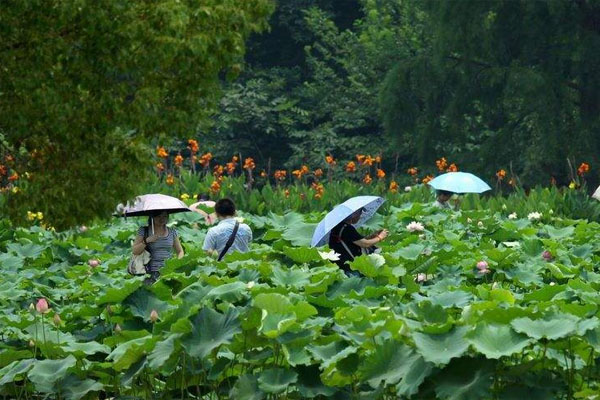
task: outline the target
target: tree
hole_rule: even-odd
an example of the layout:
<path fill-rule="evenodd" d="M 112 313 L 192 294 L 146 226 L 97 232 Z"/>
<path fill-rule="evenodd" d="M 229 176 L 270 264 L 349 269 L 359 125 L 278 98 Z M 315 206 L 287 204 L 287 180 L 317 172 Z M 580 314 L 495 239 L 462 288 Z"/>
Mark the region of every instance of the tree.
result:
<path fill-rule="evenodd" d="M 491 178 L 496 169 L 512 164 L 515 172 L 527 182 L 547 184 L 552 177 L 564 182 L 569 178 L 566 157 L 598 164 L 600 103 L 600 77 L 596 72 L 600 63 L 600 5 L 586 0 L 565 1 L 555 0 L 541 2 L 496 0 L 481 2 L 449 2 L 429 1 L 424 3 L 430 35 L 431 44 L 420 53 L 400 61 L 388 75 L 381 97 L 381 105 L 386 131 L 393 137 L 410 143 L 417 163 L 430 163 L 436 157 L 445 155 Z"/>
<path fill-rule="evenodd" d="M 3 40 L 0 50 L 0 133 L 5 139 L 14 161 L 10 166 L 21 175 L 21 192 L 9 196 L 6 202 L 7 211 L 15 221 L 23 220 L 27 210 L 42 211 L 52 225 L 63 228 L 98 217 L 109 216 L 117 202 L 132 197 L 148 170 L 148 141 L 162 135 L 186 135 L 206 118 L 218 99 L 220 77 L 225 73 L 232 77 L 240 70 L 247 36 L 264 29 L 274 4 L 269 0 L 159 0 L 151 2 L 140 0 L 8 0 L 3 3 L 0 18 L 0 36 Z"/>

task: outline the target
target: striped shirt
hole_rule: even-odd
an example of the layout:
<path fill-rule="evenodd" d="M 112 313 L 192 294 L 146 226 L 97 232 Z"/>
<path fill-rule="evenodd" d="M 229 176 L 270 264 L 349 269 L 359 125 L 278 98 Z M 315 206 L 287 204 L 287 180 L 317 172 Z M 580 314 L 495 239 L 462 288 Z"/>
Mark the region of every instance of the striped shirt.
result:
<path fill-rule="evenodd" d="M 175 229 L 167 228 L 167 235 L 160 237 L 157 241 L 146 244 L 146 248 L 152 258 L 147 266 L 147 272 L 157 271 L 164 266 L 166 260 L 170 258 L 172 253 L 174 242 L 178 235 Z M 138 229 L 137 235 L 143 237 L 144 235 L 144 229 L 147 228 L 143 226 Z M 147 236 L 150 236 L 149 231 Z"/>
<path fill-rule="evenodd" d="M 223 249 L 227 242 L 233 231 L 236 222 L 236 218 L 224 218 L 217 225 L 209 229 L 204 240 L 203 250 L 216 250 L 219 255 Z M 232 245 L 229 249 L 226 254 L 229 254 L 234 251 L 238 251 L 244 253 L 249 250 L 249 245 L 252 240 L 252 232 L 250 227 L 246 224 L 240 222 L 235 239 Z"/>

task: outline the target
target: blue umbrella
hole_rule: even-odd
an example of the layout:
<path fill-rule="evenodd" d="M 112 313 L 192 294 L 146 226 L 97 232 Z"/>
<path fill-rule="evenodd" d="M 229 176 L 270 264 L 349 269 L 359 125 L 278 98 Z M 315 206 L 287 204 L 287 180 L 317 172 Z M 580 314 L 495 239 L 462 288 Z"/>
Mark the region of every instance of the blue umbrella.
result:
<path fill-rule="evenodd" d="M 481 193 L 492 189 L 490 186 L 478 177 L 470 173 L 462 172 L 451 172 L 437 176 L 427 184 L 437 190 L 442 190 L 457 193 Z"/>
<path fill-rule="evenodd" d="M 332 229 L 359 209 L 364 209 L 359 220 L 354 226 L 359 227 L 373 216 L 385 200 L 377 196 L 358 196 L 348 199 L 343 203 L 338 205 L 323 218 L 317 226 L 314 232 L 311 243 L 311 247 L 316 247 L 321 246 L 327 243 L 329 238 L 329 234 Z"/>

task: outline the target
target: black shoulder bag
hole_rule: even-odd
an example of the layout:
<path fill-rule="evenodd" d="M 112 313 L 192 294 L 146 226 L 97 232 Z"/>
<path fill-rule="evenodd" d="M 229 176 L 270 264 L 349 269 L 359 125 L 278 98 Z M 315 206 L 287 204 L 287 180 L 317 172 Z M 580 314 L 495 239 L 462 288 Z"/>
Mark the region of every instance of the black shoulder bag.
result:
<path fill-rule="evenodd" d="M 236 221 L 234 228 L 231 235 L 228 240 L 225 246 L 219 255 L 218 260 L 219 261 L 223 260 L 222 259 L 225 255 L 232 245 L 235 239 L 239 226 L 239 222 Z"/>

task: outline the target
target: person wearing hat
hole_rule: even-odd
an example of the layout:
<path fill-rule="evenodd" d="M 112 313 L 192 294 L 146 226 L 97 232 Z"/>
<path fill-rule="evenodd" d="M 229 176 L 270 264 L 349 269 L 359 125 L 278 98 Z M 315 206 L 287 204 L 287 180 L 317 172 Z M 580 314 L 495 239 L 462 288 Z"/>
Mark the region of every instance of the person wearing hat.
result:
<path fill-rule="evenodd" d="M 360 219 L 363 209 L 359 209 L 341 222 L 331 230 L 328 244 L 330 248 L 340 255 L 338 260 L 334 262 L 349 276 L 358 274 L 351 270 L 348 263 L 354 260 L 354 258 L 363 254 L 368 254 L 373 252 L 376 244 L 384 240 L 388 236 L 388 231 L 384 229 L 365 237 L 361 235 L 353 225 L 357 223 Z"/>

